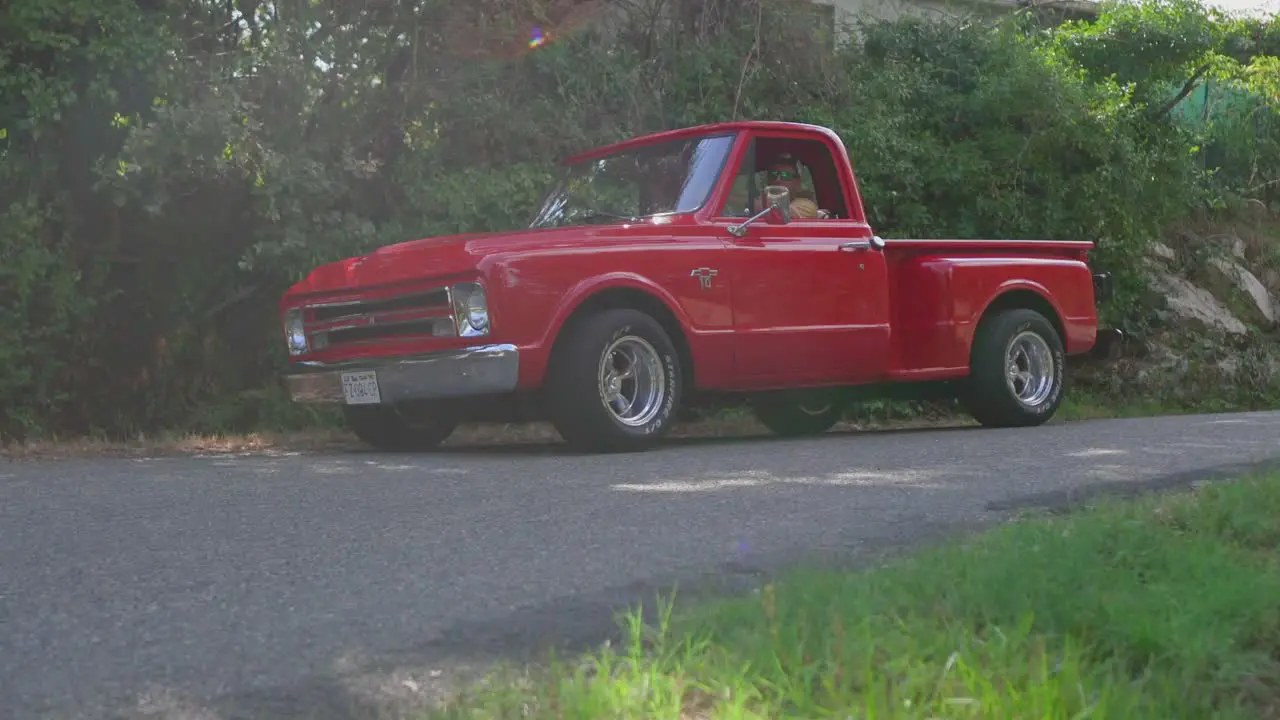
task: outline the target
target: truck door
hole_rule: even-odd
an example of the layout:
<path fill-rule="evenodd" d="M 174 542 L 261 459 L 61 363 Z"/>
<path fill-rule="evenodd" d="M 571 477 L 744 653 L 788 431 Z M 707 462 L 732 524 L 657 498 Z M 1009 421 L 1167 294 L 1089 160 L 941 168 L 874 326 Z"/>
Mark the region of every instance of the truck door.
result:
<path fill-rule="evenodd" d="M 859 217 L 849 218 L 849 208 L 855 207 L 852 193 L 842 183 L 828 143 L 808 135 L 758 135 L 742 158 L 738 179 L 747 178 L 748 194 L 761 195 L 765 184 L 802 184 L 796 195 L 831 213 L 831 217 L 802 217 L 795 213 L 788 225 L 774 224 L 763 219 L 750 223 L 740 237 L 730 231 L 752 208 L 735 208 L 730 197 L 723 220 L 733 295 L 735 374 L 744 387 L 868 382 L 885 376 L 890 348 L 890 318 L 886 259 L 869 226 Z M 802 178 L 788 177 L 787 164 L 798 160 Z M 785 155 L 781 168 L 774 161 Z"/>

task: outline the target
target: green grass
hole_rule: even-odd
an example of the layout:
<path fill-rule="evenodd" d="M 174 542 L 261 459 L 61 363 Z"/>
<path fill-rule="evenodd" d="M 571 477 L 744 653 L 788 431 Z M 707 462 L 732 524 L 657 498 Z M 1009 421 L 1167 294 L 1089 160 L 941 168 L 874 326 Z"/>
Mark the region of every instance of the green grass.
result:
<path fill-rule="evenodd" d="M 1217 412 L 1216 408 L 1205 409 L 1180 407 L 1154 399 L 1135 401 L 1117 402 L 1093 393 L 1077 390 L 1066 398 L 1053 418 L 1053 422 L 1069 422 L 1090 420 L 1164 416 L 1205 412 Z"/>
<path fill-rule="evenodd" d="M 518 675 L 499 675 L 435 715 L 444 718 L 1160 718 L 1280 718 L 1280 474 L 1211 486 L 1192 493 L 1110 504 L 1070 516 L 1024 520 L 997 528 L 963 544 L 953 544 L 859 573 L 800 570 L 748 597 L 713 601 L 671 613 L 669 604 L 651 628 L 630 615 L 624 647 Z"/>

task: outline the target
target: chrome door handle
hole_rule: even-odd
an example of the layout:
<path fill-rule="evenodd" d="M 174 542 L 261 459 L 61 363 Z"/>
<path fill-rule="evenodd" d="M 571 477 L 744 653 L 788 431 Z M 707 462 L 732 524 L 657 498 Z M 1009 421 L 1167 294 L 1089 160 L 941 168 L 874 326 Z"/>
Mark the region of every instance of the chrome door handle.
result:
<path fill-rule="evenodd" d="M 885 247 L 885 241 L 878 236 L 874 236 L 867 240 L 846 242 L 838 246 L 838 250 L 846 252 L 852 252 L 872 249 L 881 250 Z"/>

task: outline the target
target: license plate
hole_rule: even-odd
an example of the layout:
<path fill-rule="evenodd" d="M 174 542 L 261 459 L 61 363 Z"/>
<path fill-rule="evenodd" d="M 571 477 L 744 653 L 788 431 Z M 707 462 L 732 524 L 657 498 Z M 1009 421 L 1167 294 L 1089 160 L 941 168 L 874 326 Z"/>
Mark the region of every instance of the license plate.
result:
<path fill-rule="evenodd" d="M 344 372 L 341 377 L 344 397 L 346 404 L 352 405 L 367 404 L 379 404 L 381 400 L 377 376 L 375 371 L 358 371 L 356 372 Z"/>

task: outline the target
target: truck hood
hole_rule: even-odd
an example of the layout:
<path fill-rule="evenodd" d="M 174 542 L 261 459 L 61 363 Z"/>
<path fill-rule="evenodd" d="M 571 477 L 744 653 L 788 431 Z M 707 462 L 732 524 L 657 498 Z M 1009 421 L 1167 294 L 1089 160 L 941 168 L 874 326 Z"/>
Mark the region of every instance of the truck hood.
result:
<path fill-rule="evenodd" d="M 288 291 L 286 299 L 317 295 L 325 295 L 470 273 L 478 269 L 482 260 L 517 251 L 566 243 L 581 243 L 596 235 L 601 228 L 592 226 L 539 230 L 519 230 L 510 232 L 461 234 L 412 240 L 383 247 L 367 254 L 326 264 L 318 267 Z"/>

